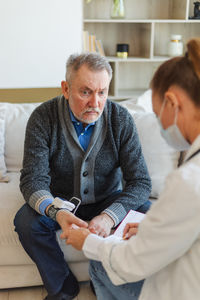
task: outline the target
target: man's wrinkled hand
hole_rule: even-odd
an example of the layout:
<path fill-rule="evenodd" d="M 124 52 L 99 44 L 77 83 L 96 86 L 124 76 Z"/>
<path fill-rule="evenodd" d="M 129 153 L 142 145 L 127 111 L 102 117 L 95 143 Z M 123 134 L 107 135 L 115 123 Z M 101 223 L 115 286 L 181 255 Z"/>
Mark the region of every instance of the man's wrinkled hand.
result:
<path fill-rule="evenodd" d="M 103 237 L 107 237 L 110 233 L 113 226 L 114 226 L 114 222 L 112 218 L 108 215 L 105 213 L 103 213 L 93 218 L 89 223 L 89 224 L 88 228 L 91 232 Z"/>
<path fill-rule="evenodd" d="M 75 228 L 77 229 L 72 228 L 68 230 L 70 231 L 69 232 L 68 237 L 66 241 L 67 246 L 68 245 L 71 245 L 78 250 L 82 250 L 85 240 L 90 233 L 91 235 L 91 233 L 88 229 L 84 228 Z"/>
<path fill-rule="evenodd" d="M 59 224 L 62 230 L 62 234 L 60 236 L 61 239 L 65 239 L 68 238 L 69 232 L 69 230 L 73 227 L 80 227 L 87 228 L 88 226 L 87 222 L 84 221 L 77 217 L 73 214 L 70 212 L 66 210 L 60 210 L 56 215 L 56 220 Z"/>

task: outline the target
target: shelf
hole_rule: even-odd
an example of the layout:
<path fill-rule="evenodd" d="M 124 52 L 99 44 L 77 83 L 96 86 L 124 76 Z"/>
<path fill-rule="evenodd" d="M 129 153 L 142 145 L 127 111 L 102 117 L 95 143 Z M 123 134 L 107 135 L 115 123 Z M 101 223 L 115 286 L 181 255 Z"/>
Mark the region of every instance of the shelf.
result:
<path fill-rule="evenodd" d="M 107 58 L 109 62 L 120 62 L 124 63 L 137 62 L 162 62 L 169 59 L 171 58 L 168 56 L 155 56 L 151 58 L 137 57 L 132 57 L 124 58 L 124 59 L 113 56 L 109 56 L 105 57 Z"/>
<path fill-rule="evenodd" d="M 124 0 L 125 8 L 125 18 L 123 21 L 129 20 L 133 20 L 137 19 L 142 20 L 152 19 L 150 20 L 159 19 L 185 19 L 188 9 L 188 0 L 163 0 L 165 1 L 157 0 L 150 1 L 148 0 L 142 0 L 138 1 L 130 0 Z M 98 19 L 103 20 L 110 19 L 112 3 L 113 0 L 94 0 L 87 4 L 85 2 L 84 9 L 84 16 L 85 20 L 92 19 Z"/>
<path fill-rule="evenodd" d="M 83 23 L 84 29 L 102 41 L 106 57 L 110 63 L 113 70 L 113 76 L 110 87 L 109 98 L 116 101 L 123 99 L 135 99 L 150 87 L 149 85 L 154 73 L 161 63 L 171 58 L 167 55 L 168 51 L 168 45 L 172 34 L 177 34 L 182 35 L 182 39 L 184 46 L 183 53 L 185 52 L 186 44 L 189 39 L 193 37 L 200 36 L 200 20 L 188 19 L 193 15 L 194 9 L 194 0 L 152 0 L 154 1 L 144 0 L 137 1 L 129 0 L 125 0 L 125 19 L 111 19 L 110 16 L 112 0 L 94 0 L 87 4 L 84 1 L 84 16 Z M 122 43 L 129 44 L 129 57 L 125 59 L 116 57 L 116 45 Z"/>
<path fill-rule="evenodd" d="M 166 56 L 168 47 L 168 43 L 170 39 L 171 34 L 178 34 L 182 35 L 182 40 L 184 45 L 184 49 L 183 54 L 186 50 L 186 44 L 187 42 L 190 38 L 200 36 L 200 22 L 196 23 L 197 22 L 185 22 L 184 24 L 180 23 L 159 23 L 155 24 L 154 29 L 154 47 L 153 45 L 154 52 L 154 56 L 161 55 Z"/>
<path fill-rule="evenodd" d="M 150 61 L 155 62 L 163 62 L 172 58 L 169 56 L 152 56 L 154 57 L 150 59 Z"/>
<path fill-rule="evenodd" d="M 126 23 L 199 23 L 200 20 L 188 19 L 133 19 L 135 20 L 131 19 L 86 19 L 85 18 L 84 23 L 123 23 L 121 24 Z"/>
<path fill-rule="evenodd" d="M 148 20 L 142 19 L 133 19 L 135 20 L 131 19 L 86 19 L 85 18 L 84 23 L 150 23 L 153 21 L 149 19 Z"/>
<path fill-rule="evenodd" d="M 96 38 L 101 40 L 103 45 L 106 56 L 115 56 L 116 52 L 116 45 L 119 43 L 125 43 L 129 44 L 129 57 L 139 57 L 150 58 L 150 49 L 151 27 L 151 23 L 84 23 L 84 30 L 87 30 L 91 34 L 95 34 Z"/>

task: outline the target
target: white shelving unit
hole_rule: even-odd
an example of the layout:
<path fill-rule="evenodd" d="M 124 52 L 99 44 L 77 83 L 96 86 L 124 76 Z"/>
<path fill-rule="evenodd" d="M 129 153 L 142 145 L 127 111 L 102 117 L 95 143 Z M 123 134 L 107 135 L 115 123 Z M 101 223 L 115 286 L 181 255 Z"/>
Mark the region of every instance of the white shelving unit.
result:
<path fill-rule="evenodd" d="M 124 0 L 125 6 L 125 19 L 111 19 L 110 17 L 112 0 L 93 0 L 88 4 L 83 0 L 83 6 L 84 10 L 83 15 L 83 26 L 85 30 L 94 35 L 102 41 L 105 53 L 113 69 L 113 77 L 110 88 L 109 95 L 109 99 L 117 100 L 131 98 L 137 98 L 144 90 L 148 89 L 150 81 L 154 72 L 161 63 L 169 58 L 167 55 L 167 48 L 171 34 L 181 34 L 184 45 L 189 38 L 200 36 L 200 20 L 192 20 L 188 17 L 193 15 L 193 0 Z M 116 57 L 116 45 L 119 43 L 125 43 L 129 44 L 129 55 L 128 59 L 120 59 Z"/>

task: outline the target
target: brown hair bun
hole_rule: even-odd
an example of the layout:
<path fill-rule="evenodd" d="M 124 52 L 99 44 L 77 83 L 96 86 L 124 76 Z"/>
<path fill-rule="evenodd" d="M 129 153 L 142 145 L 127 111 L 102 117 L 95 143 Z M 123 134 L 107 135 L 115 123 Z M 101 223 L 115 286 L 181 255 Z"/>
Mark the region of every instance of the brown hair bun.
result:
<path fill-rule="evenodd" d="M 193 38 L 195 39 L 191 39 L 187 44 L 188 54 L 188 59 L 192 62 L 193 68 L 196 74 L 200 81 L 200 38 Z"/>

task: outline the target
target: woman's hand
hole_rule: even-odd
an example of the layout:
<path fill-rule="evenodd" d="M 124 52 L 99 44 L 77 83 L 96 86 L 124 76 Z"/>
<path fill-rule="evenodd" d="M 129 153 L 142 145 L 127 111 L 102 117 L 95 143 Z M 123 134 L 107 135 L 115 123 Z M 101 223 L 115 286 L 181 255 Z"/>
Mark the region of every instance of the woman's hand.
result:
<path fill-rule="evenodd" d="M 60 235 L 61 239 L 65 239 L 69 237 L 68 236 L 70 229 L 75 227 L 79 228 L 80 227 L 87 228 L 88 226 L 87 222 L 86 222 L 75 216 L 75 215 L 70 212 L 66 210 L 61 210 L 57 212 L 56 216 L 56 220 L 59 224 L 62 230 L 62 234 Z"/>
<path fill-rule="evenodd" d="M 68 237 L 66 241 L 66 244 L 70 244 L 71 245 L 78 250 L 82 250 L 85 240 L 90 233 L 91 235 L 91 233 L 88 229 L 84 228 L 72 228 L 68 230 L 70 231 L 69 232 Z"/>
<path fill-rule="evenodd" d="M 127 240 L 132 236 L 137 234 L 139 223 L 127 223 L 124 229 L 123 235 L 123 239 L 126 240 Z"/>

